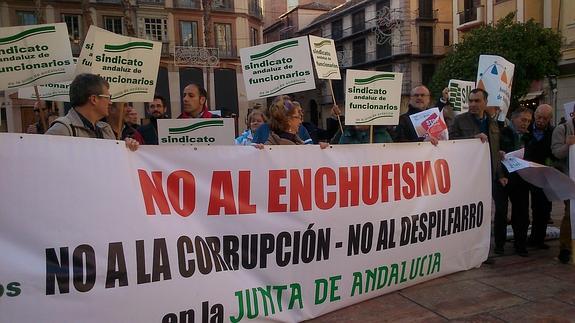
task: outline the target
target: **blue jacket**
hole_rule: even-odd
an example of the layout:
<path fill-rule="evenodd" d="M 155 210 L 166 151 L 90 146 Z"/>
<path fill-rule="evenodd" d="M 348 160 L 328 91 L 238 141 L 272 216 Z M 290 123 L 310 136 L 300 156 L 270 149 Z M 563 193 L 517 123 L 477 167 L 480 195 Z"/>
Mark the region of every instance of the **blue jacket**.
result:
<path fill-rule="evenodd" d="M 256 143 L 265 144 L 269 137 L 270 133 L 270 129 L 269 124 L 265 123 L 259 127 L 254 135 L 253 142 L 254 143 Z M 304 126 L 300 125 L 298 131 L 298 135 L 304 142 L 304 144 L 313 144 L 313 142 L 308 132 Z"/>

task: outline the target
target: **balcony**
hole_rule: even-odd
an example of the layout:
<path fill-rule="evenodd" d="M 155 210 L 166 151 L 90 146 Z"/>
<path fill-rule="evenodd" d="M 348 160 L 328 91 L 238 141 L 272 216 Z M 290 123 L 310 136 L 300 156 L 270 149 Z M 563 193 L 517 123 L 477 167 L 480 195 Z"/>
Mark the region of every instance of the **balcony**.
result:
<path fill-rule="evenodd" d="M 249 15 L 261 20 L 262 18 L 263 20 L 263 13 L 261 5 L 259 0 L 250 0 L 248 5 Z"/>
<path fill-rule="evenodd" d="M 484 22 L 484 7 L 482 6 L 470 8 L 458 13 L 459 19 L 459 25 L 457 28 L 459 31 L 463 31 L 472 28 L 481 24 Z"/>
<path fill-rule="evenodd" d="M 164 0 L 137 0 L 138 4 L 151 5 L 164 5 Z"/>
<path fill-rule="evenodd" d="M 174 8 L 194 9 L 201 9 L 201 1 L 197 0 L 174 0 Z"/>
<path fill-rule="evenodd" d="M 162 42 L 161 55 L 161 57 L 169 57 L 170 55 L 170 44 L 167 42 Z"/>
<path fill-rule="evenodd" d="M 220 59 L 236 59 L 238 58 L 237 49 L 234 47 L 230 48 L 218 48 L 218 55 Z"/>
<path fill-rule="evenodd" d="M 416 20 L 419 21 L 433 21 L 438 20 L 438 10 L 428 10 L 420 9 L 418 10 L 417 11 L 417 15 Z"/>
<path fill-rule="evenodd" d="M 351 33 L 353 34 L 358 33 L 364 31 L 366 26 L 365 21 L 364 21 L 356 23 L 352 26 L 352 30 Z"/>
<path fill-rule="evenodd" d="M 229 11 L 233 12 L 234 10 L 234 4 L 232 0 L 214 0 L 212 3 L 212 10 L 217 11 Z"/>

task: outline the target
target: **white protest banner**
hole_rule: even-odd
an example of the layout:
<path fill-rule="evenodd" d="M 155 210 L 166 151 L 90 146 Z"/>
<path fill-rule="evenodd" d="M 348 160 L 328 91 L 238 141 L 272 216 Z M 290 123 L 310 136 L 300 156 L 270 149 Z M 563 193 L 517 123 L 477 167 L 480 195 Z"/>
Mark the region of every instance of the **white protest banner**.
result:
<path fill-rule="evenodd" d="M 564 104 L 564 112 L 565 120 L 570 121 L 568 120 L 572 120 L 574 116 L 575 106 L 575 101 L 573 101 Z"/>
<path fill-rule="evenodd" d="M 475 82 L 474 82 L 453 79 L 449 81 L 448 89 L 449 93 L 449 102 L 453 110 L 456 115 L 462 113 L 467 112 L 468 108 L 468 98 L 471 90 L 475 89 Z"/>
<path fill-rule="evenodd" d="M 345 125 L 397 125 L 399 118 L 402 82 L 403 73 L 396 73 L 372 71 L 356 70 L 347 69 L 346 74 L 346 88 L 345 92 L 346 112 Z"/>
<path fill-rule="evenodd" d="M 500 116 L 504 119 L 508 110 L 510 102 L 514 70 L 514 64 L 499 56 L 493 55 L 480 55 L 476 83 L 476 87 L 487 91 L 488 95 L 488 99 L 487 106 L 496 106 L 500 107 L 502 112 Z"/>
<path fill-rule="evenodd" d="M 235 145 L 235 126 L 233 118 L 214 118 L 210 119 L 158 119 L 158 136 L 160 145 L 231 145 Z"/>
<path fill-rule="evenodd" d="M 295 38 L 240 49 L 240 55 L 246 92 L 248 100 L 252 100 L 289 93 L 293 93 L 313 89 L 315 89 L 315 83 L 309 47 L 309 42 L 307 36 Z"/>
<path fill-rule="evenodd" d="M 80 55 L 77 73 L 88 72 L 101 75 L 110 83 L 110 91 L 113 102 L 145 102 L 152 101 L 155 91 L 162 44 L 158 42 L 119 35 L 91 26 Z"/>
<path fill-rule="evenodd" d="M 440 140 L 449 140 L 447 126 L 443 118 L 443 114 L 439 110 L 438 108 L 431 108 L 415 114 L 410 115 L 411 122 L 419 138 L 420 137 L 427 137 L 431 136 L 436 138 Z"/>
<path fill-rule="evenodd" d="M 66 24 L 62 23 L 34 25 L 0 28 L 0 90 L 14 89 L 31 86 L 66 81 L 73 79 L 74 71 L 73 59 Z"/>
<path fill-rule="evenodd" d="M 248 146 L 141 146 L 137 152 L 128 151 L 123 142 L 72 137 L 0 134 L 0 236 L 0 274 L 3 286 L 10 286 L 0 300 L 0 322 L 169 322 L 192 317 L 235 322 L 253 321 L 300 322 L 368 299 L 455 272 L 480 266 L 489 254 L 491 214 L 491 195 L 489 147 L 476 139 L 442 143 L 440 150 L 430 144 L 343 145 L 321 150 L 316 146 L 273 146 L 261 151 Z"/>
<path fill-rule="evenodd" d="M 334 40 L 315 36 L 309 34 L 309 41 L 318 79 L 341 79 L 340 72 Z"/>

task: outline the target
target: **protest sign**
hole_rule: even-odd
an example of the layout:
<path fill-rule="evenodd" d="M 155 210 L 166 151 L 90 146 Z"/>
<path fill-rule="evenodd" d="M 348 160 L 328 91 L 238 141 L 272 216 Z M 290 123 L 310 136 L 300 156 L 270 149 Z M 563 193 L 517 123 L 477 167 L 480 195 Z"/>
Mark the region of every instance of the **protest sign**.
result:
<path fill-rule="evenodd" d="M 233 145 L 235 137 L 234 118 L 215 118 L 211 119 L 158 119 L 158 136 L 160 145 L 227 145 Z"/>
<path fill-rule="evenodd" d="M 162 43 L 119 35 L 91 25 L 85 40 L 76 70 L 77 74 L 87 72 L 102 75 L 110 84 L 110 91 L 113 102 L 146 102 L 152 100 L 155 92 L 157 75 L 158 72 Z"/>
<path fill-rule="evenodd" d="M 8 291 L 0 297 L 0 322 L 149 322 L 196 321 L 233 322 L 254 321 L 299 322 L 418 283 L 478 266 L 487 259 L 490 241 L 491 193 L 489 147 L 476 139 L 441 143 L 441 149 L 427 144 L 343 145 L 323 150 L 313 146 L 275 146 L 261 151 L 247 146 L 141 146 L 137 152 L 128 151 L 122 142 L 84 138 L 0 133 L 0 192 L 0 237 L 9 243 L 0 243 L 0 276 Z M 32 204 L 27 196 L 36 197 Z"/>
<path fill-rule="evenodd" d="M 498 106 L 501 110 L 500 118 L 504 119 L 508 110 L 510 102 L 514 70 L 514 64 L 499 56 L 493 55 L 480 55 L 476 84 L 477 88 L 487 91 L 488 95 L 488 99 L 487 106 Z"/>
<path fill-rule="evenodd" d="M 0 90 L 7 90 L 72 80 L 74 72 L 73 59 L 66 24 L 64 23 L 34 25 L 0 28 Z"/>
<path fill-rule="evenodd" d="M 443 118 L 443 114 L 439 110 L 438 108 L 431 108 L 415 114 L 410 115 L 411 122 L 419 138 L 420 137 L 427 137 L 431 136 L 436 138 L 440 140 L 449 140 L 447 126 Z"/>
<path fill-rule="evenodd" d="M 564 104 L 564 112 L 565 120 L 570 121 L 568 120 L 572 120 L 574 116 L 575 106 L 575 101 L 573 101 Z"/>
<path fill-rule="evenodd" d="M 474 82 L 458 80 L 453 79 L 449 81 L 448 89 L 449 91 L 449 102 L 455 114 L 460 114 L 468 111 L 468 100 L 470 92 L 476 87 Z"/>
<path fill-rule="evenodd" d="M 315 84 L 309 47 L 309 42 L 307 36 L 295 38 L 240 49 L 240 55 L 246 92 L 248 100 L 252 100 L 289 93 L 293 93 L 313 89 L 315 89 Z"/>
<path fill-rule="evenodd" d="M 69 102 L 69 87 L 71 82 L 70 81 L 66 82 L 46 84 L 41 86 L 37 86 L 39 97 L 36 97 L 35 89 L 31 87 L 22 88 L 18 89 L 18 98 L 22 99 L 45 100 L 55 101 L 62 102 Z"/>
<path fill-rule="evenodd" d="M 317 75 L 319 79 L 341 79 L 336 50 L 335 47 L 334 40 L 315 36 L 309 34 L 309 38 L 312 55 Z"/>
<path fill-rule="evenodd" d="M 346 112 L 345 125 L 394 125 L 398 124 L 400 108 L 402 83 L 402 73 L 381 72 L 375 71 L 353 70 L 348 69 L 346 73 L 346 88 L 345 92 Z"/>

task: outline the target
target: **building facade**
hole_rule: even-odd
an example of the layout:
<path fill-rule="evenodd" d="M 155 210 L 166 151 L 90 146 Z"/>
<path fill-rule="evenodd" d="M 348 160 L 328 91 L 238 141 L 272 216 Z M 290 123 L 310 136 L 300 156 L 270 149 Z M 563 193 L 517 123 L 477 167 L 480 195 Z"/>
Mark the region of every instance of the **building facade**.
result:
<path fill-rule="evenodd" d="M 181 101 L 183 88 L 190 83 L 197 83 L 207 88 L 209 105 L 212 110 L 221 110 L 224 115 L 235 116 L 240 120 L 244 120 L 250 104 L 247 100 L 239 57 L 239 49 L 262 43 L 263 15 L 260 0 L 213 0 L 211 18 L 213 26 L 212 33 L 212 46 L 218 49 L 219 63 L 211 67 L 192 65 L 185 62 L 175 63 L 174 57 L 177 46 L 196 47 L 204 47 L 204 11 L 200 0 L 129 0 L 129 7 L 121 0 L 42 0 L 41 7 L 37 8 L 34 0 L 9 0 L 0 2 L 0 27 L 35 24 L 42 20 L 47 23 L 66 22 L 74 55 L 79 55 L 82 41 L 88 28 L 87 21 L 91 20 L 94 25 L 119 34 L 127 35 L 162 42 L 162 51 L 157 83 L 156 92 L 168 99 L 170 116 L 177 117 L 181 111 Z M 6 130 L 10 132 L 24 131 L 30 118 L 33 102 L 18 100 L 16 93 L 6 92 L 4 96 L 6 123 Z M 141 117 L 145 115 L 145 103 L 134 103 Z M 133 31 L 129 30 L 130 26 L 127 21 L 132 23 Z M 241 121 L 240 130 L 244 128 Z M 66 109 L 62 106 L 61 113 Z"/>
<path fill-rule="evenodd" d="M 462 40 L 466 33 L 475 28 L 488 24 L 493 24 L 510 13 L 516 13 L 515 19 L 519 22 L 524 22 L 532 19 L 543 27 L 562 32 L 564 42 L 561 51 L 562 56 L 559 65 L 559 75 L 550 75 L 545 79 L 533 82 L 529 93 L 520 100 L 521 105 L 533 108 L 542 103 L 548 103 L 555 107 L 555 119 L 556 123 L 563 115 L 563 104 L 568 102 L 575 101 L 575 94 L 572 89 L 575 88 L 575 1 L 569 0 L 453 0 L 453 19 L 454 41 L 456 43 Z"/>
<path fill-rule="evenodd" d="M 300 35 L 311 34 L 335 40 L 342 77 L 342 81 L 333 81 L 331 86 L 325 81 L 319 80 L 317 92 L 310 95 L 315 98 L 301 98 L 312 106 L 312 100 L 318 100 L 320 119 L 325 119 L 328 115 L 332 105 L 331 87 L 338 103 L 341 107 L 345 96 L 343 91 L 346 69 L 378 70 L 403 73 L 402 99 L 402 110 L 406 109 L 407 97 L 414 86 L 429 83 L 435 71 L 436 66 L 445 55 L 452 44 L 452 0 L 351 0 L 320 16 L 299 32 Z"/>

